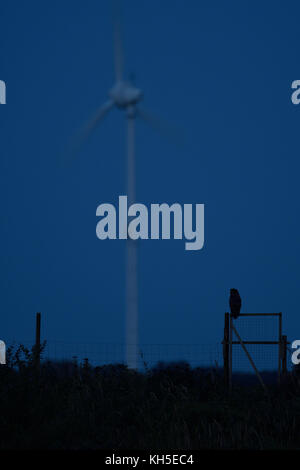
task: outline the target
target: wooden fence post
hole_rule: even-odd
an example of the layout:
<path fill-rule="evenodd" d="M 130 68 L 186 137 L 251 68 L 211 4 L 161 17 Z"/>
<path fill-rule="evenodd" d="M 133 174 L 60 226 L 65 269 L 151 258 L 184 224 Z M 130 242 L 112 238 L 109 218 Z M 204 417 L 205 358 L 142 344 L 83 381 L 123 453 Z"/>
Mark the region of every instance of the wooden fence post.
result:
<path fill-rule="evenodd" d="M 232 373 L 233 355 L 233 347 L 232 349 L 233 344 L 232 340 L 233 324 L 232 314 L 230 312 L 229 317 L 229 391 L 231 394 L 232 388 Z"/>
<path fill-rule="evenodd" d="M 229 313 L 225 313 L 224 337 L 223 342 L 223 358 L 224 378 L 225 385 L 228 389 L 229 387 Z"/>
<path fill-rule="evenodd" d="M 282 335 L 282 373 L 283 377 L 286 376 L 287 370 L 287 337 L 286 335 Z"/>
<path fill-rule="evenodd" d="M 279 329 L 278 348 L 278 383 L 280 386 L 281 379 L 281 375 L 282 357 L 282 314 L 280 311 L 279 316 Z"/>
<path fill-rule="evenodd" d="M 36 316 L 36 330 L 35 349 L 35 362 L 37 369 L 39 368 L 40 364 L 40 353 L 41 343 L 40 339 L 41 335 L 41 313 L 37 313 Z"/>

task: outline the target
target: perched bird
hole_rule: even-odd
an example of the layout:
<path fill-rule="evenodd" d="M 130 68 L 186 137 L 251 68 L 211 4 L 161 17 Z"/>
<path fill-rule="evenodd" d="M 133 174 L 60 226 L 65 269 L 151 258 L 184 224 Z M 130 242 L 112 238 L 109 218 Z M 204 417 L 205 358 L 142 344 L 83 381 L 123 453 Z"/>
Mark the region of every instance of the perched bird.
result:
<path fill-rule="evenodd" d="M 230 290 L 230 295 L 229 302 L 231 313 L 233 317 L 233 318 L 237 319 L 240 313 L 241 307 L 241 298 L 237 289 L 233 288 L 231 289 Z"/>

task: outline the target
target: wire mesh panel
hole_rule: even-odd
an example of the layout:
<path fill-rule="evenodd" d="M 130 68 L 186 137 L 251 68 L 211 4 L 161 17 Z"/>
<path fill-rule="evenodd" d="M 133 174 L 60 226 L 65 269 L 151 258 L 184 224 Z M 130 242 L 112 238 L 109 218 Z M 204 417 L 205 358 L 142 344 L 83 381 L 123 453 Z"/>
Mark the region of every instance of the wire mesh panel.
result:
<path fill-rule="evenodd" d="M 202 367 L 222 367 L 222 352 L 219 344 L 189 344 L 148 344 L 140 347 L 140 359 L 139 364 L 145 367 L 149 367 L 150 368 L 154 366 L 159 362 L 175 362 L 184 361 L 188 363 L 193 367 L 201 366 Z"/>
<path fill-rule="evenodd" d="M 279 327 L 280 315 L 274 314 L 264 315 L 260 314 L 256 315 L 249 315 L 246 314 L 239 316 L 237 320 L 233 320 L 233 323 L 237 330 L 243 341 L 278 341 L 279 337 Z"/>
<path fill-rule="evenodd" d="M 248 351 L 256 367 L 260 371 L 275 371 L 277 374 L 278 366 L 278 345 L 246 344 L 247 351 Z M 233 372 L 249 372 L 254 373 L 253 369 L 241 345 L 237 344 L 233 344 L 232 355 L 232 368 Z"/>
<path fill-rule="evenodd" d="M 117 343 L 77 342 L 51 341 L 47 341 L 45 350 L 43 354 L 44 359 L 53 360 L 76 360 L 81 363 L 84 359 L 88 359 L 91 365 L 99 365 L 120 363 L 124 363 L 124 345 Z"/>
<path fill-rule="evenodd" d="M 278 371 L 279 363 L 279 343 L 281 335 L 281 314 L 243 314 L 236 320 L 232 319 L 232 324 L 237 331 L 253 361 L 256 367 L 260 371 Z M 253 369 L 247 356 L 240 343 L 233 329 L 232 336 L 232 372 L 253 372 Z"/>
<path fill-rule="evenodd" d="M 222 367 L 223 363 L 221 343 L 213 344 L 150 344 L 140 345 L 138 349 L 136 361 L 140 370 L 151 368 L 159 362 L 177 362 L 184 361 L 189 363 L 191 367 Z M 92 366 L 99 366 L 107 364 L 125 364 L 125 345 L 121 343 L 74 342 L 51 340 L 47 340 L 45 348 L 42 353 L 42 360 L 59 361 L 74 361 L 75 357 L 78 362 L 81 362 L 87 358 Z M 30 350 L 35 342 L 29 341 L 11 341 L 7 343 L 16 347 L 21 343 Z"/>

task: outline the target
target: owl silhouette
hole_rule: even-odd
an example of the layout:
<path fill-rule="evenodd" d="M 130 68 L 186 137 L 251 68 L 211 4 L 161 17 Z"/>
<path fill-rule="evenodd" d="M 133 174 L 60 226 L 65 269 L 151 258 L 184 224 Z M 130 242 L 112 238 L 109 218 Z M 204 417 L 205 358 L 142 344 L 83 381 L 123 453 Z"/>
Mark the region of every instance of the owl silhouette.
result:
<path fill-rule="evenodd" d="M 232 315 L 234 319 L 237 319 L 240 313 L 241 307 L 241 298 L 237 289 L 233 288 L 231 288 L 230 291 L 230 296 L 229 300 L 230 310 Z"/>

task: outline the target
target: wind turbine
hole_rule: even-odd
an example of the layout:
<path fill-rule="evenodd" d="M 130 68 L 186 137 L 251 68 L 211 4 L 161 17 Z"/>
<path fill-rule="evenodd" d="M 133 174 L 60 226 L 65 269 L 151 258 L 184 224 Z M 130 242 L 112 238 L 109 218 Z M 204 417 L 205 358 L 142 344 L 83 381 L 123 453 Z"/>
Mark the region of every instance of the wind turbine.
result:
<path fill-rule="evenodd" d="M 109 98 L 96 112 L 83 129 L 76 144 L 76 147 L 85 140 L 98 125 L 111 109 L 115 107 L 125 113 L 127 124 L 127 194 L 128 206 L 132 205 L 135 201 L 136 196 L 135 155 L 135 120 L 137 115 L 159 130 L 167 133 L 171 131 L 166 125 L 141 108 L 137 106 L 143 96 L 142 91 L 134 86 L 130 81 L 124 79 L 123 66 L 124 63 L 121 37 L 120 16 L 115 3 L 114 20 L 114 47 L 115 83 L 108 93 Z M 131 239 L 128 232 L 127 246 L 126 269 L 126 362 L 129 368 L 137 369 L 138 359 L 138 287 L 137 264 L 137 241 Z"/>

